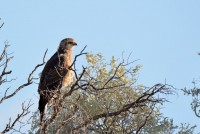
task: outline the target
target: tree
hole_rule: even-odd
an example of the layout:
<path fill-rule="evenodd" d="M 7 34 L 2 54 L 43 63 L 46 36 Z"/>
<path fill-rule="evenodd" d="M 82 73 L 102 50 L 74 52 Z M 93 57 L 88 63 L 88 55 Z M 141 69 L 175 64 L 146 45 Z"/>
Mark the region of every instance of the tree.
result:
<path fill-rule="evenodd" d="M 191 83 L 193 83 L 193 87 L 194 88 L 190 89 L 185 88 L 181 90 L 183 91 L 185 95 L 192 96 L 193 99 L 191 103 L 191 107 L 197 117 L 200 118 L 200 98 L 199 100 L 200 93 L 200 89 L 198 85 L 199 84 L 199 80 L 195 80 Z M 200 55 L 200 53 L 197 54 Z"/>
<path fill-rule="evenodd" d="M 200 94 L 200 90 L 196 85 L 198 84 L 194 81 L 193 80 L 194 87 L 191 89 L 189 89 L 185 88 L 181 90 L 183 91 L 185 95 L 192 96 L 193 99 L 191 103 L 191 107 L 194 112 L 196 116 L 200 118 L 200 99 L 199 98 Z"/>
<path fill-rule="evenodd" d="M 120 60 L 118 60 L 113 57 L 109 63 L 107 63 L 101 54 L 94 55 L 92 54 L 87 54 L 86 57 L 88 64 L 87 66 L 83 66 L 81 72 L 75 67 L 79 56 L 85 55 L 84 48 L 77 56 L 76 54 L 73 64 L 67 69 L 71 69 L 74 73 L 74 82 L 70 85 L 62 89 L 62 95 L 54 105 L 48 105 L 45 120 L 42 124 L 39 121 L 39 112 L 34 113 L 33 119 L 32 128 L 29 132 L 30 134 L 35 133 L 73 133 L 151 133 L 175 133 L 173 132 L 182 133 L 193 133 L 195 126 L 191 126 L 188 124 L 183 124 L 179 127 L 173 124 L 173 120 L 163 117 L 159 107 L 161 105 L 167 100 L 163 97 L 162 99 L 160 96 L 172 93 L 172 86 L 159 83 L 151 87 L 147 87 L 143 85 L 137 85 L 137 74 L 141 66 L 137 66 L 133 67 L 134 62 L 129 61 L 129 58 Z M 4 48 L 0 56 L 0 86 L 8 84 L 8 88 L 13 79 L 8 79 L 8 77 L 13 71 L 8 69 L 9 62 L 14 58 L 7 50 L 9 46 L 7 42 L 4 42 Z M 15 119 L 9 120 L 5 127 L 0 133 L 16 132 L 21 133 L 21 129 L 26 123 L 22 119 L 30 113 L 31 101 L 28 104 L 22 103 L 22 112 L 18 114 Z M 34 72 L 41 66 L 45 64 L 44 59 L 47 51 L 46 51 L 43 58 L 43 63 L 36 65 L 29 75 L 26 82 L 15 89 L 5 88 L 0 91 L 5 93 L 0 97 L 0 104 L 13 98 L 20 91 L 24 88 L 34 83 L 38 78 L 33 77 Z M 1 23 L 0 28 L 5 24 Z M 15 128 L 18 123 L 19 128 Z M 9 89 L 10 94 L 7 93 Z"/>
<path fill-rule="evenodd" d="M 125 60 L 119 61 L 113 57 L 109 63 L 107 63 L 101 54 L 94 55 L 92 54 L 87 54 L 86 58 L 88 63 L 87 67 L 83 67 L 83 69 L 78 75 L 75 63 L 77 57 L 84 54 L 82 50 L 81 53 L 75 57 L 74 64 L 73 62 L 74 69 L 70 68 L 74 71 L 75 76 L 74 81 L 71 85 L 62 89 L 62 97 L 60 100 L 59 112 L 55 113 L 52 105 L 48 107 L 46 114 L 46 121 L 40 125 L 38 111 L 34 115 L 32 129 L 29 134 L 31 134 L 39 132 L 52 134 L 69 133 L 114 133 L 153 133 L 160 133 L 164 132 L 168 133 L 172 133 L 176 131 L 182 132 L 187 131 L 192 133 L 195 127 L 186 126 L 189 128 L 175 126 L 172 121 L 162 116 L 159 106 L 163 104 L 166 100 L 164 98 L 160 98 L 161 94 L 171 94 L 172 86 L 165 84 L 157 84 L 151 87 L 146 87 L 142 85 L 136 85 L 137 78 L 137 74 L 141 66 L 132 67 L 133 62 L 129 62 L 129 58 L 125 63 Z"/>

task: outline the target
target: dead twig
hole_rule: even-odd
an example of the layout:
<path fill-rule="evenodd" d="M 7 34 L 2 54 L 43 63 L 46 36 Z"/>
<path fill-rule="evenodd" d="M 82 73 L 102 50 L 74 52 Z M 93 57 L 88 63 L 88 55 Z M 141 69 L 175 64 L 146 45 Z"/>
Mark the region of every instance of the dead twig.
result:
<path fill-rule="evenodd" d="M 11 94 L 7 95 L 7 92 L 9 88 L 7 89 L 4 95 L 0 100 L 0 104 L 4 102 L 6 100 L 12 97 L 17 94 L 20 90 L 32 84 L 36 78 L 33 77 L 34 72 L 41 66 L 43 66 L 45 63 L 45 61 L 44 61 L 47 51 L 46 49 L 43 59 L 43 62 L 40 64 L 36 65 L 29 75 L 27 79 L 27 82 L 21 85 L 17 88 L 16 87 L 15 92 L 14 90 Z M 10 74 L 8 73 L 3 73 L 5 72 L 4 70 L 6 70 L 8 63 L 8 61 L 5 65 L 7 66 L 5 67 L 4 67 L 2 74 L 5 74 L 3 76 L 6 74 Z M 13 71 L 9 71 L 10 73 Z M 7 55 L 6 53 L 5 55 Z M 2 75 L 0 77 L 1 78 Z"/>
<path fill-rule="evenodd" d="M 18 131 L 19 133 L 20 130 L 24 125 L 21 126 L 19 130 L 14 129 L 14 126 L 18 123 L 22 124 L 21 120 L 27 115 L 31 112 L 29 111 L 30 107 L 33 105 L 30 100 L 29 102 L 25 107 L 25 103 L 22 103 L 22 112 L 19 114 L 18 114 L 16 118 L 12 121 L 12 120 L 10 117 L 8 124 L 7 122 L 5 129 L 0 133 L 4 133 L 3 134 L 8 132 L 12 130 L 14 131 Z"/>
<path fill-rule="evenodd" d="M 4 22 L 0 25 L 0 29 L 3 27 L 4 23 Z M 1 17 L 0 19 L 1 21 Z"/>

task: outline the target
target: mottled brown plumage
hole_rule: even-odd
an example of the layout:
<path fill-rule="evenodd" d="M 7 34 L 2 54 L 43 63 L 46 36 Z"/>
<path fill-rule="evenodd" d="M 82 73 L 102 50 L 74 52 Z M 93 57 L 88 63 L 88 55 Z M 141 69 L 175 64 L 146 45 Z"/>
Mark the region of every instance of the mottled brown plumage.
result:
<path fill-rule="evenodd" d="M 68 69 L 71 66 L 72 62 L 72 50 L 75 45 L 77 45 L 74 39 L 70 38 L 66 38 L 61 41 L 58 49 L 56 53 L 49 59 L 44 68 L 41 75 L 38 91 L 40 96 L 39 104 L 39 108 L 41 117 L 41 121 L 42 121 L 46 104 L 55 96 L 57 96 L 55 99 L 59 96 L 61 88 L 70 84 L 72 80 L 72 71 Z"/>

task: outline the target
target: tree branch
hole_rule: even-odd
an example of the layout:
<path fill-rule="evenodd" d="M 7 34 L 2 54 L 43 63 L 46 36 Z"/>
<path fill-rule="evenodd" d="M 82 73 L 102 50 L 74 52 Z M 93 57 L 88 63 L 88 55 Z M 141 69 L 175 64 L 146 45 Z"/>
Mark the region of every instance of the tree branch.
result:
<path fill-rule="evenodd" d="M 114 112 L 107 112 L 97 115 L 94 116 L 85 121 L 78 126 L 73 129 L 73 131 L 76 131 L 80 129 L 88 124 L 93 121 L 97 120 L 101 118 L 106 118 L 120 115 L 123 112 L 127 111 L 131 108 L 135 108 L 144 106 L 144 103 L 152 102 L 155 103 L 159 103 L 163 102 L 163 99 L 159 98 L 157 99 L 153 97 L 154 95 L 158 93 L 162 90 L 164 93 L 165 91 L 163 90 L 167 90 L 169 89 L 165 86 L 167 85 L 160 84 L 156 84 L 156 85 L 149 89 L 145 92 L 133 102 L 129 104 L 125 105 L 120 109 Z"/>
<path fill-rule="evenodd" d="M 0 29 L 3 27 L 4 23 L 4 22 L 0 25 Z M 0 19 L 1 21 L 1 17 Z"/>
<path fill-rule="evenodd" d="M 8 132 L 12 130 L 16 131 L 18 130 L 14 129 L 14 127 L 17 123 L 21 123 L 19 124 L 23 123 L 21 121 L 26 115 L 30 113 L 29 109 L 33 104 L 30 103 L 30 100 L 29 102 L 25 107 L 25 103 L 22 103 L 22 112 L 19 114 L 17 116 L 14 120 L 13 122 L 10 117 L 8 124 L 7 122 L 5 129 L 0 133 L 4 133 L 3 134 Z"/>
<path fill-rule="evenodd" d="M 27 82 L 21 85 L 17 88 L 16 88 L 14 92 L 8 95 L 7 96 L 7 92 L 9 88 L 7 89 L 4 95 L 0 100 L 0 104 L 4 102 L 6 100 L 12 97 L 17 94 L 20 90 L 32 84 L 36 78 L 33 77 L 34 72 L 41 66 L 43 66 L 45 63 L 45 61 L 44 61 L 47 51 L 46 49 L 43 59 L 43 62 L 42 63 L 35 66 L 35 67 L 31 72 L 28 77 Z M 5 68 L 4 66 L 4 71 L 7 67 L 8 61 L 5 65 L 7 66 Z M 4 74 L 6 73 L 1 73 Z M 7 72 L 6 74 L 8 74 Z"/>

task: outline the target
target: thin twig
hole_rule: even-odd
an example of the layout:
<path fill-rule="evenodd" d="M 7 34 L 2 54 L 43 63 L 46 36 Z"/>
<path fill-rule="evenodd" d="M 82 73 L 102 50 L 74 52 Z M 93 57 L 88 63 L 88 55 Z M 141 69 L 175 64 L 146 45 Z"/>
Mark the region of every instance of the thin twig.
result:
<path fill-rule="evenodd" d="M 47 51 L 46 49 L 43 59 L 43 62 L 40 64 L 36 65 L 29 75 L 27 79 L 27 82 L 21 85 L 17 88 L 16 87 L 15 91 L 8 95 L 6 93 L 7 93 L 7 89 L 5 95 L 0 99 L 0 104 L 4 102 L 6 100 L 14 96 L 22 89 L 30 85 L 34 82 L 35 78 L 33 78 L 33 75 L 34 73 L 39 67 L 44 65 L 45 64 L 44 59 L 46 55 Z M 7 64 L 6 65 L 7 67 Z"/>
<path fill-rule="evenodd" d="M 11 121 L 11 118 L 10 117 L 8 124 L 7 122 L 5 129 L 0 133 L 4 133 L 3 134 L 8 132 L 12 130 L 15 130 L 16 131 L 16 129 L 14 129 L 14 126 L 19 122 L 21 125 L 21 121 L 19 121 L 23 119 L 23 117 L 24 117 L 31 112 L 29 111 L 30 107 L 34 104 L 29 103 L 32 101 L 28 101 L 30 102 L 25 106 L 25 103 L 22 103 L 22 112 L 19 114 L 17 116 L 14 120 L 15 121 Z"/>

